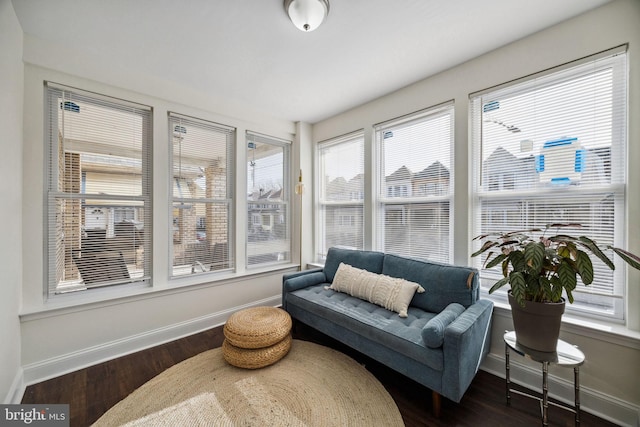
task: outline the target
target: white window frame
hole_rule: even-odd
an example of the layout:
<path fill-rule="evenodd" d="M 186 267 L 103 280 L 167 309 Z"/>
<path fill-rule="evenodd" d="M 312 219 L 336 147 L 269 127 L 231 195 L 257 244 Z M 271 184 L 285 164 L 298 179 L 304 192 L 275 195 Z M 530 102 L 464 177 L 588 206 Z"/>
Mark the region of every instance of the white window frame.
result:
<path fill-rule="evenodd" d="M 236 262 L 234 257 L 235 237 L 234 211 L 236 207 L 234 187 L 235 179 L 235 152 L 233 148 L 236 140 L 236 128 L 170 111 L 166 113 L 168 118 L 169 156 L 169 184 L 170 193 L 168 210 L 170 219 L 168 238 L 169 246 L 168 273 L 170 279 L 178 279 L 192 275 L 209 275 L 225 273 L 235 269 Z M 175 145 L 181 143 L 181 138 L 189 138 L 189 133 L 181 135 L 181 131 L 188 132 L 189 128 L 203 132 L 211 132 L 212 141 L 197 140 L 193 142 L 208 144 L 219 144 L 218 150 L 224 144 L 224 187 L 209 189 L 211 196 L 193 194 L 187 189 L 182 189 L 180 184 L 184 178 L 174 176 L 175 167 L 180 169 L 182 152 L 178 151 L 178 165 L 174 164 Z M 189 207 L 199 205 L 206 210 L 210 208 L 213 212 L 217 206 L 225 209 L 227 216 L 222 222 L 226 222 L 226 242 L 206 237 L 204 242 L 199 242 L 195 239 L 174 241 L 175 224 L 173 211 L 184 206 Z M 173 265 L 177 262 L 176 245 L 180 245 L 183 260 L 181 265 Z M 192 233 L 197 232 L 198 219 L 194 218 Z M 206 177 L 205 166 L 201 166 L 202 174 Z M 220 195 L 221 188 L 224 188 L 224 195 Z M 174 189 L 178 189 L 178 194 L 174 194 Z M 212 229 L 217 225 L 214 220 Z M 192 161 L 206 160 L 198 158 Z M 205 215 L 205 225 L 207 220 Z"/>
<path fill-rule="evenodd" d="M 391 209 L 400 213 L 402 226 L 406 226 L 411 218 L 411 213 L 406 207 L 422 207 L 427 208 L 431 206 L 441 207 L 443 203 L 448 203 L 449 209 L 447 227 L 448 242 L 446 254 L 438 254 L 434 256 L 430 253 L 415 253 L 417 247 L 412 245 L 411 249 L 412 253 L 401 253 L 401 255 L 419 257 L 441 262 L 449 263 L 453 261 L 453 223 L 455 176 L 454 168 L 455 118 L 455 112 L 453 100 L 414 113 L 378 124 L 374 126 L 375 150 L 374 184 L 373 189 L 375 210 L 374 214 L 373 249 L 385 252 L 390 251 L 385 242 L 385 210 Z M 449 158 L 449 193 L 442 191 L 438 194 L 413 195 L 413 183 L 387 183 L 385 174 L 390 175 L 396 171 L 383 171 L 384 153 L 384 138 L 395 127 L 402 127 L 443 117 L 448 115 L 450 119 Z M 415 175 L 421 171 L 410 171 Z"/>
<path fill-rule="evenodd" d="M 326 226 L 327 210 L 332 208 L 359 209 L 362 213 L 361 225 L 356 229 L 357 218 L 353 227 L 349 227 L 349 231 L 357 230 L 355 240 L 359 240 L 357 235 L 359 231 L 361 244 L 357 247 L 350 245 L 336 245 L 343 247 L 347 247 L 351 249 L 364 249 L 365 235 L 365 168 L 364 164 L 365 148 L 364 131 L 360 130 L 319 142 L 316 146 L 315 203 L 315 245 L 316 251 L 315 262 L 324 263 L 330 243 L 328 243 Z M 357 169 L 362 178 L 362 184 L 359 188 L 349 191 L 349 200 L 331 200 L 326 197 L 328 183 L 324 181 L 323 177 L 325 173 L 325 153 L 334 148 L 346 147 L 360 152 L 361 157 L 345 159 L 351 165 L 355 165 L 354 171 L 348 171 L 350 176 Z M 353 211 L 337 215 L 334 228 L 345 230 L 341 222 L 344 215 L 357 217 Z"/>
<path fill-rule="evenodd" d="M 614 218 L 613 246 L 625 247 L 626 236 L 625 225 L 627 176 L 626 171 L 629 166 L 626 160 L 627 142 L 627 118 L 628 101 L 627 94 L 626 45 L 599 54 L 505 84 L 479 92 L 470 95 L 471 125 L 470 132 L 473 148 L 473 179 L 472 190 L 473 216 L 472 237 L 485 233 L 481 224 L 481 206 L 483 201 L 511 200 L 516 203 L 546 199 L 558 193 L 551 189 L 533 189 L 517 191 L 513 189 L 503 188 L 499 191 L 484 191 L 481 186 L 482 169 L 481 132 L 482 97 L 487 94 L 510 89 L 522 85 L 524 91 L 536 90 L 530 86 L 537 79 L 553 79 L 556 75 L 565 80 L 575 79 L 590 72 L 596 72 L 605 67 L 615 67 L 613 75 L 614 85 L 623 85 L 621 90 L 614 92 L 614 97 L 622 97 L 613 107 L 611 160 L 612 164 L 611 168 L 620 168 L 624 173 L 621 181 L 616 181 L 597 187 L 590 187 L 582 189 L 578 186 L 567 187 L 563 193 L 563 201 L 574 199 L 579 203 L 586 203 L 589 197 L 595 202 L 601 202 L 606 195 L 610 195 L 613 201 L 615 211 Z M 588 287 L 581 285 L 573 292 L 575 296 L 582 293 L 583 298 L 593 301 L 593 305 L 576 303 L 567 305 L 566 312 L 578 316 L 594 318 L 611 322 L 622 323 L 625 318 L 626 279 L 624 262 L 610 254 L 617 268 L 613 273 L 613 293 L 609 295 L 591 291 Z M 481 269 L 481 290 L 489 298 L 499 302 L 506 302 L 506 287 L 490 295 L 486 291 L 502 276 L 496 267 L 493 271 Z M 595 305 L 603 298 L 608 298 L 612 310 L 598 310 Z M 479 257 L 474 259 L 474 265 L 482 269 L 482 261 Z M 525 224 L 522 228 L 545 226 L 543 224 Z M 475 251 L 478 247 L 474 246 L 471 250 Z M 587 67 L 593 67 L 591 71 Z"/>
<path fill-rule="evenodd" d="M 292 217 L 293 213 L 292 204 L 291 177 L 291 141 L 250 131 L 246 131 L 247 158 L 245 175 L 249 176 L 249 169 L 253 161 L 257 162 L 261 160 L 250 157 L 252 144 L 261 144 L 277 148 L 282 150 L 282 163 L 281 176 L 282 182 L 274 184 L 274 188 L 280 185 L 280 196 L 276 199 L 269 199 L 259 203 L 246 199 L 247 206 L 248 226 L 262 228 L 266 226 L 270 229 L 275 225 L 283 225 L 284 236 L 276 236 L 275 247 L 271 248 L 269 253 L 256 255 L 252 253 L 262 247 L 259 243 L 265 243 L 265 248 L 269 246 L 266 241 L 251 242 L 251 236 L 248 228 L 245 243 L 245 263 L 247 270 L 291 262 L 292 254 Z M 266 255 L 266 260 L 252 263 L 250 257 L 254 256 L 258 260 Z M 257 210 L 257 212 L 251 212 L 251 208 Z M 268 255 L 276 257 L 271 260 Z M 273 234 L 273 229 L 268 231 Z"/>
<path fill-rule="evenodd" d="M 46 81 L 45 86 L 45 206 L 45 277 L 44 300 L 58 298 L 84 291 L 108 287 L 145 287 L 151 285 L 152 261 L 151 255 L 152 215 L 151 150 L 153 145 L 152 122 L 153 111 L 152 107 Z M 60 147 L 58 120 L 71 109 L 82 115 L 82 107 L 64 99 L 76 100 L 89 106 L 96 106 L 110 112 L 127 113 L 140 119 L 141 152 L 139 161 L 141 170 L 139 195 L 120 195 L 123 186 L 111 187 L 119 190 L 109 194 L 94 190 L 86 194 L 86 171 L 80 168 L 82 175 L 78 191 L 67 191 L 59 188 L 61 172 L 60 154 L 65 147 Z M 66 215 L 66 211 L 60 213 L 56 204 L 69 201 L 78 201 L 83 212 L 94 207 L 105 219 L 104 238 L 114 237 L 114 209 L 120 206 L 136 206 L 136 211 L 143 211 L 141 238 L 142 256 L 138 255 L 137 251 L 128 251 L 127 258 L 134 257 L 136 262 L 125 261 L 121 243 L 105 252 L 120 253 L 120 261 L 108 256 L 113 261 L 101 261 L 99 253 L 93 263 L 85 264 L 85 271 L 103 268 L 111 271 L 126 268 L 129 276 L 103 280 L 100 272 L 92 278 L 92 284 L 80 272 L 79 259 L 84 257 L 90 244 L 82 243 L 76 248 L 68 240 L 60 226 L 60 215 Z M 69 145 L 81 155 L 87 153 L 100 161 L 100 157 L 110 158 L 114 151 L 126 158 L 132 148 L 123 146 L 121 141 L 106 150 L 113 138 L 106 136 L 108 142 L 96 152 L 103 154 L 92 154 L 94 140 L 91 134 L 83 136 L 86 140 L 69 139 Z M 60 259 L 60 247 L 71 252 L 71 258 L 79 258 L 72 262 L 63 254 L 64 261 Z M 77 228 L 86 226 L 80 219 L 87 214 L 79 211 Z M 66 275 L 79 278 L 67 280 Z M 58 105 L 57 99 L 61 97 L 63 101 Z M 101 123 L 89 122 L 100 127 Z M 104 133 L 106 129 L 94 129 Z M 70 271 L 73 263 L 75 272 Z M 136 161 L 124 161 L 128 164 Z M 82 234 L 89 232 L 85 229 Z"/>

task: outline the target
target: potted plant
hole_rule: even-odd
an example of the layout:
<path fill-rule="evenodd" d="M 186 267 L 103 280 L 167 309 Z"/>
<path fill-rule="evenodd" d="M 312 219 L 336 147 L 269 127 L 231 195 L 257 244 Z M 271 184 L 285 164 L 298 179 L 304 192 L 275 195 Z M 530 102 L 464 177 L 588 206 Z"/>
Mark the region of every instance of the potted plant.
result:
<path fill-rule="evenodd" d="M 572 293 L 578 283 L 578 275 L 585 285 L 592 284 L 594 277 L 594 270 L 589 253 L 593 254 L 611 269 L 615 269 L 613 262 L 599 247 L 596 242 L 585 236 L 575 237 L 564 234 L 546 235 L 549 229 L 582 228 L 580 224 L 547 224 L 544 229 L 536 228 L 520 231 L 491 233 L 478 236 L 473 239 L 483 241 L 482 247 L 471 255 L 474 257 L 488 252 L 483 268 L 490 268 L 501 265 L 503 277 L 490 288 L 489 294 L 508 284 L 510 288 L 508 295 L 517 338 L 520 344 L 538 351 L 555 352 L 566 297 L 570 304 L 574 301 Z M 605 249 L 610 249 L 632 267 L 640 270 L 640 257 L 625 250 L 607 245 Z"/>

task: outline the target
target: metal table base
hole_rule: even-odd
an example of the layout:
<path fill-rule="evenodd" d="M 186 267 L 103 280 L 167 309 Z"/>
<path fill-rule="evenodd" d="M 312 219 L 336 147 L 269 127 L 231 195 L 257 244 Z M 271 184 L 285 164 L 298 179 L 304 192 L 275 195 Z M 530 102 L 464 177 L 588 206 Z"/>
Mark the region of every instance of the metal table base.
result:
<path fill-rule="evenodd" d="M 552 405 L 574 413 L 576 426 L 580 426 L 580 396 L 579 368 L 584 362 L 585 356 L 577 347 L 558 339 L 557 352 L 540 352 L 523 346 L 517 342 L 516 336 L 514 331 L 509 332 L 507 331 L 504 336 L 505 348 L 505 363 L 506 393 L 507 405 L 511 405 L 511 392 L 539 401 L 543 426 L 548 426 L 548 406 Z M 511 388 L 510 373 L 510 349 L 524 357 L 542 364 L 542 398 L 519 390 Z M 549 401 L 548 396 L 548 370 L 550 364 L 554 364 L 564 367 L 573 367 L 574 373 L 574 407 Z"/>

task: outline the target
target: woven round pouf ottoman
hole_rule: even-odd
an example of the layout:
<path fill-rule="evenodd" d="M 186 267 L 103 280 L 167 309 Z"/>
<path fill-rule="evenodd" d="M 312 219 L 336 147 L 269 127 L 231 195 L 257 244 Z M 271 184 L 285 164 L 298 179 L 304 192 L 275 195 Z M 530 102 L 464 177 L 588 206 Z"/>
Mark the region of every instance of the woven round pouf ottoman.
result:
<path fill-rule="evenodd" d="M 227 362 L 237 367 L 249 369 L 256 369 L 268 366 L 283 358 L 291 348 L 291 331 L 292 323 L 290 315 L 284 310 L 273 307 L 254 307 L 245 309 L 232 314 L 224 326 L 223 330 L 225 338 L 222 345 L 222 353 Z"/>

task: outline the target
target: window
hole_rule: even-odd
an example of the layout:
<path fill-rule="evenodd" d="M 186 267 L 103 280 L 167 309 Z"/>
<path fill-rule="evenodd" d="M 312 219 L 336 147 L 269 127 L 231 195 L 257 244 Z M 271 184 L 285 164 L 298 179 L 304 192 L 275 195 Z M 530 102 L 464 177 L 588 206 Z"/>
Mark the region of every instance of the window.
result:
<path fill-rule="evenodd" d="M 450 262 L 452 240 L 450 222 L 450 212 L 453 195 L 453 161 L 452 157 L 454 114 L 453 103 L 448 103 L 428 110 L 376 126 L 375 131 L 378 162 L 376 172 L 377 189 L 376 206 L 376 247 L 382 251 L 443 262 Z"/>
<path fill-rule="evenodd" d="M 47 164 L 46 202 L 47 296 L 99 287 L 137 282 L 149 283 L 151 271 L 150 247 L 151 237 L 151 211 L 150 157 L 152 120 L 150 107 L 135 104 L 48 83 L 45 94 L 45 129 Z"/>
<path fill-rule="evenodd" d="M 626 172 L 626 54 L 623 48 L 576 63 L 472 96 L 472 126 L 474 150 L 475 234 L 543 227 L 551 223 L 579 223 L 582 229 L 564 230 L 565 234 L 590 236 L 602 246 L 623 246 Z M 624 267 L 613 272 L 593 256 L 595 280 L 589 287 L 579 286 L 574 294 L 576 302 L 566 309 L 621 319 L 623 315 Z M 482 272 L 483 284 L 489 286 L 502 273 L 497 270 Z"/>
<path fill-rule="evenodd" d="M 334 246 L 355 249 L 364 249 L 364 134 L 359 132 L 319 143 L 317 147 L 317 187 L 317 233 L 317 261 L 323 262 L 329 248 Z"/>
<path fill-rule="evenodd" d="M 171 273 L 173 277 L 221 271 L 235 268 L 231 242 L 233 242 L 233 198 L 234 168 L 233 147 L 235 143 L 235 129 L 230 127 L 169 112 L 169 137 L 172 145 L 170 189 L 172 189 L 171 211 L 172 221 L 170 233 L 172 242 L 171 259 Z"/>
<path fill-rule="evenodd" d="M 291 260 L 290 211 L 291 196 L 290 185 L 290 142 L 271 137 L 248 132 L 246 136 L 247 144 L 247 216 L 248 220 L 247 237 L 247 266 L 252 267 Z"/>

